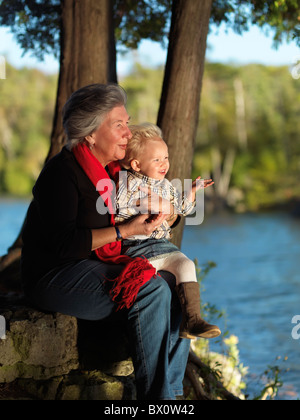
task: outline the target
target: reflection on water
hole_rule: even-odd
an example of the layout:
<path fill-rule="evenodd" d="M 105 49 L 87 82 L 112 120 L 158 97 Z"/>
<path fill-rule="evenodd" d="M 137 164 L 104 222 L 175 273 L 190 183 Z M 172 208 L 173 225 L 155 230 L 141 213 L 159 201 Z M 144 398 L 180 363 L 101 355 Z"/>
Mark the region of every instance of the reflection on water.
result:
<path fill-rule="evenodd" d="M 289 359 L 282 365 L 283 369 L 290 368 L 289 372 L 283 375 L 286 391 L 282 398 L 295 397 L 300 390 L 300 341 L 293 340 L 291 334 L 293 326 L 291 322 L 294 315 L 300 314 L 300 274 L 299 270 L 300 252 L 300 221 L 285 214 L 240 215 L 217 215 L 206 218 L 203 225 L 192 229 L 186 228 L 183 243 L 183 251 L 191 257 L 199 260 L 200 265 L 210 260 L 217 263 L 217 267 L 210 272 L 205 282 L 205 291 L 204 300 L 216 305 L 220 309 L 225 309 L 228 315 L 228 330 L 238 336 L 242 363 L 250 368 L 251 374 L 261 375 L 268 365 L 275 366 L 279 362 L 275 360 L 278 355 L 283 359 L 286 355 Z"/>

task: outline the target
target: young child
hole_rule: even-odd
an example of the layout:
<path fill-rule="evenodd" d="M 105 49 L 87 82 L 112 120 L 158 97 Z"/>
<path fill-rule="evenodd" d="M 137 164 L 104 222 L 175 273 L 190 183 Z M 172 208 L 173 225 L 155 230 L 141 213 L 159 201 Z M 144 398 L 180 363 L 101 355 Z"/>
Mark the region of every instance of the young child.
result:
<path fill-rule="evenodd" d="M 197 185 L 195 180 L 192 190 L 183 195 L 177 191 L 169 181 L 165 178 L 169 169 L 169 161 L 168 148 L 162 137 L 162 132 L 157 126 L 148 123 L 142 125 L 129 127 L 133 136 L 128 145 L 125 158 L 121 163 L 124 168 L 128 170 L 126 179 L 119 183 L 116 200 L 117 213 L 115 220 L 117 225 L 137 215 L 139 211 L 136 204 L 146 195 L 142 190 L 146 187 L 172 204 L 176 213 L 185 216 L 189 214 L 194 210 Z M 136 236 L 128 238 L 123 244 L 125 248 L 125 254 L 131 257 L 145 256 L 157 271 L 168 271 L 176 276 L 176 288 L 182 308 L 183 316 L 180 332 L 180 338 L 194 338 L 198 337 L 209 338 L 217 337 L 222 333 L 217 326 L 209 324 L 200 317 L 200 292 L 194 263 L 182 253 L 176 246 L 169 242 L 171 235 L 171 229 L 169 224 L 166 220 L 150 237 L 144 236 Z M 204 183 L 204 189 L 214 183 L 207 179 Z M 177 217 L 173 215 L 172 220 Z"/>

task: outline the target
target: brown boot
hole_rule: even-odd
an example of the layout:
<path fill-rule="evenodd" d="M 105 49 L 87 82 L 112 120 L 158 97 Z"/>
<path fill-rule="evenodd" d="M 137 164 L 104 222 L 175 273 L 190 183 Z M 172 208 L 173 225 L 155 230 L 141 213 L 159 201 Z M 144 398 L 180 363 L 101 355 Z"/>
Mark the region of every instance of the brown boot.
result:
<path fill-rule="evenodd" d="M 183 338 L 191 339 L 199 337 L 206 338 L 215 338 L 221 335 L 221 331 L 217 326 L 209 324 L 201 318 L 200 311 L 200 293 L 199 284 L 195 282 L 189 282 L 185 283 L 182 283 L 175 287 L 182 307 L 183 319 L 180 328 L 180 337 Z"/>

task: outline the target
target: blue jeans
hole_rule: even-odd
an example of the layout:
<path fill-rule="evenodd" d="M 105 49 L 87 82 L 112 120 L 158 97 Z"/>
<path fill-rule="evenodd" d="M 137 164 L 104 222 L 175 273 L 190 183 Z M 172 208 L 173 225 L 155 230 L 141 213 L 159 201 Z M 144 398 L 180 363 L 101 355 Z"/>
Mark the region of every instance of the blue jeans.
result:
<path fill-rule="evenodd" d="M 124 254 L 133 258 L 143 256 L 149 259 L 162 255 L 180 251 L 178 247 L 177 247 L 166 239 L 149 239 L 145 240 L 137 240 L 133 241 L 129 240 L 123 240 L 123 252 Z"/>
<path fill-rule="evenodd" d="M 175 399 L 176 395 L 182 395 L 183 391 L 182 386 L 190 345 L 189 340 L 179 338 L 179 328 L 181 320 L 181 309 L 174 290 L 175 278 L 167 273 L 163 273 L 164 277 L 153 278 L 141 288 L 134 305 L 128 310 L 123 310 L 122 313 L 126 320 L 136 380 L 137 396 L 139 400 Z M 87 320 L 101 320 L 109 317 L 115 313 L 116 306 L 109 296 L 109 283 L 104 279 L 117 277 L 123 268 L 119 266 L 106 264 L 99 261 L 91 260 L 83 260 L 76 263 L 66 265 L 57 273 L 49 273 L 40 280 L 33 289 L 27 291 L 27 296 L 39 307 L 44 310 L 61 313 Z"/>

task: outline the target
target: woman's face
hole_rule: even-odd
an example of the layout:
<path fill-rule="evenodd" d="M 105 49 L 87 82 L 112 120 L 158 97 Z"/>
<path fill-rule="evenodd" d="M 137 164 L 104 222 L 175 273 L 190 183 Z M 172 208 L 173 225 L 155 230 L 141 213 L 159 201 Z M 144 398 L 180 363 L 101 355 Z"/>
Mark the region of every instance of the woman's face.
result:
<path fill-rule="evenodd" d="M 109 111 L 104 121 L 98 129 L 92 135 L 87 137 L 86 140 L 92 147 L 91 151 L 104 167 L 107 166 L 110 162 L 124 159 L 128 142 L 132 135 L 128 127 L 130 118 L 124 106 L 114 108 L 110 113 Z"/>

